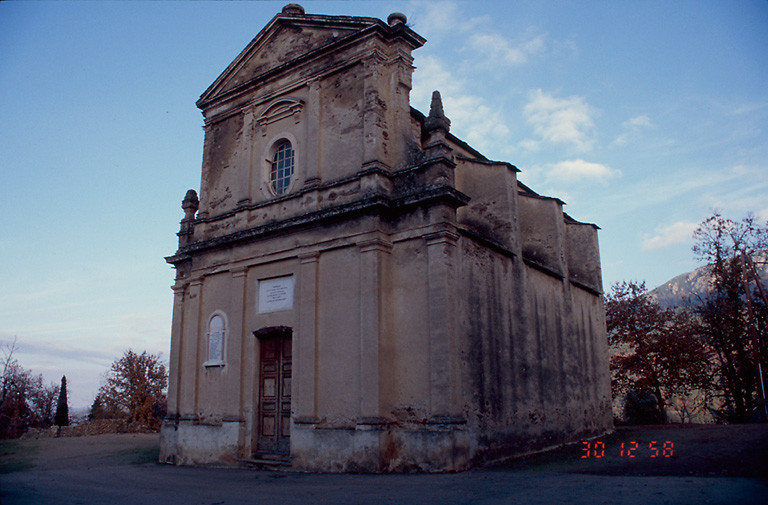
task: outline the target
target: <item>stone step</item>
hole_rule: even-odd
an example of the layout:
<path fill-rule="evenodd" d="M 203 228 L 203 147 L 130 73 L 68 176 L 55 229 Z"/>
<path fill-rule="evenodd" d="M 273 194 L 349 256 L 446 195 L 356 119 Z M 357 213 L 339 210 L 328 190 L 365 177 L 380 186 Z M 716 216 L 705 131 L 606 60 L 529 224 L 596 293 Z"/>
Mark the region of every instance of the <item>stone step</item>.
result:
<path fill-rule="evenodd" d="M 288 456 L 284 455 L 260 454 L 250 458 L 244 458 L 238 459 L 238 462 L 246 466 L 262 469 L 282 469 L 284 470 L 290 468 L 290 460 Z"/>

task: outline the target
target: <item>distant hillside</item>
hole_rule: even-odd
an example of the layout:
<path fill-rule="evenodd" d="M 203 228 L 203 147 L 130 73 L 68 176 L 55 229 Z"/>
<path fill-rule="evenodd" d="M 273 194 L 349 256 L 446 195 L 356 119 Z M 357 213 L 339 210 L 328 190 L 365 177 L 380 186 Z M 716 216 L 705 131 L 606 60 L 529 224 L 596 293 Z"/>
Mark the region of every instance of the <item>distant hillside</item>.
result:
<path fill-rule="evenodd" d="M 662 307 L 683 306 L 698 302 L 699 297 L 703 298 L 709 293 L 711 277 L 709 266 L 704 266 L 690 272 L 679 275 L 650 291 L 650 293 Z M 764 286 L 768 286 L 768 253 L 762 253 L 754 257 L 755 264 Z"/>

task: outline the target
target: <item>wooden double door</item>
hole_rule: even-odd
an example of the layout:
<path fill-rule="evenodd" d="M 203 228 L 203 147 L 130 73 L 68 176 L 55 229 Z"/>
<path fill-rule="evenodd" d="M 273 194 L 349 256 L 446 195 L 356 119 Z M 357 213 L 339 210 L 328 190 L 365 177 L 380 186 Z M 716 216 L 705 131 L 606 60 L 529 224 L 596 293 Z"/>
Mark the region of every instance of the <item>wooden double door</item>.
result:
<path fill-rule="evenodd" d="M 258 438 L 256 446 L 257 453 L 263 455 L 288 455 L 290 448 L 292 355 L 292 338 L 290 329 L 280 328 L 260 335 L 259 392 L 259 419 Z"/>

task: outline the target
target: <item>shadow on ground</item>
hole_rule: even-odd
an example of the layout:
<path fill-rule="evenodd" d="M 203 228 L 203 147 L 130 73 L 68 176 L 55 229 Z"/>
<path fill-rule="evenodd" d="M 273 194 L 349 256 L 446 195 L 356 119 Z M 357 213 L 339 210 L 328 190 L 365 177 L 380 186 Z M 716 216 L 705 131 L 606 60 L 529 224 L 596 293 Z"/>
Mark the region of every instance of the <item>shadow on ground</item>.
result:
<path fill-rule="evenodd" d="M 493 468 L 497 470 L 547 471 L 599 475 L 656 476 L 742 477 L 768 479 L 768 424 L 745 425 L 674 425 L 619 428 L 611 435 L 558 449 L 514 460 Z"/>
<path fill-rule="evenodd" d="M 87 437 L 0 442 L 0 504 L 9 505 L 107 503 L 114 505 L 160 503 L 164 505 L 311 504 L 358 505 L 425 504 L 458 505 L 497 504 L 555 504 L 584 505 L 607 504 L 646 505 L 650 503 L 679 504 L 703 503 L 722 505 L 740 503 L 753 505 L 768 503 L 768 470 L 763 460 L 768 452 L 768 425 L 700 426 L 619 429 L 607 437 L 589 441 L 589 453 L 584 444 L 576 444 L 492 467 L 452 474 L 391 474 L 387 475 L 317 474 L 236 469 L 176 467 L 157 463 L 159 436 L 143 434 L 102 435 Z"/>

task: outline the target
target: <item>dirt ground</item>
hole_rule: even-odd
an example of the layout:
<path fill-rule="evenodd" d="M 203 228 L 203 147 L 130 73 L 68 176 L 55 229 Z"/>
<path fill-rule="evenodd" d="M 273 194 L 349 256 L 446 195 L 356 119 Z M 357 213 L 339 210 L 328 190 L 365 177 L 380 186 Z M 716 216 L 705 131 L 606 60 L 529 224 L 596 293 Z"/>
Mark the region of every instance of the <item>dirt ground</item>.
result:
<path fill-rule="evenodd" d="M 128 434 L 0 442 L 0 501 L 3 505 L 26 504 L 217 504 L 261 503 L 332 504 L 399 504 L 434 503 L 457 504 L 554 504 L 650 504 L 768 504 L 768 424 L 732 426 L 679 426 L 620 429 L 607 437 L 516 460 L 497 466 L 454 474 L 362 475 L 313 474 L 236 469 L 175 467 L 157 464 L 158 436 L 150 434 Z"/>

